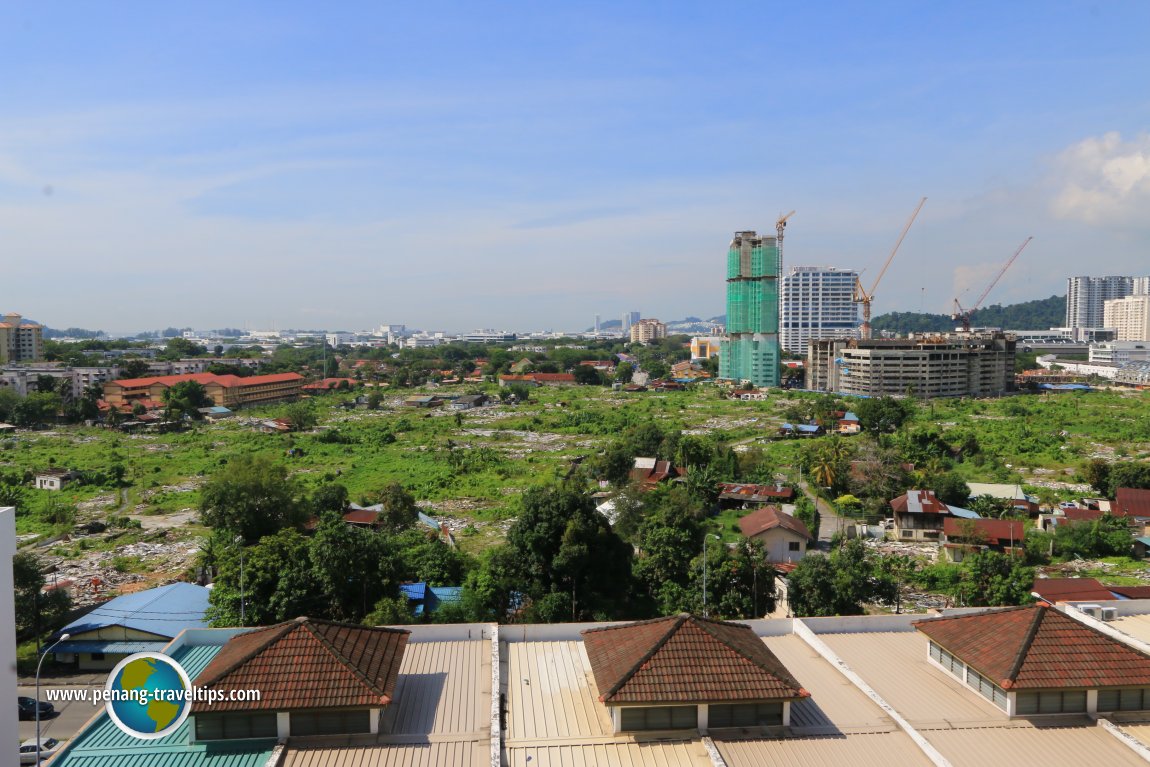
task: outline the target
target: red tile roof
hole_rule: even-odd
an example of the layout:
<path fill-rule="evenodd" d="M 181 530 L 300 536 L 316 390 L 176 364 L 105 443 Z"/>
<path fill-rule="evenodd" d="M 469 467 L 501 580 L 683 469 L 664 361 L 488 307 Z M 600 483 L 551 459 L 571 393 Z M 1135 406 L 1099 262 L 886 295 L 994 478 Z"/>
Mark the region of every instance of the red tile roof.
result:
<path fill-rule="evenodd" d="M 915 621 L 915 627 L 971 667 L 1005 689 L 1049 689 L 1088 688 L 1150 685 L 1150 658 L 1053 608 L 1042 606 L 1025 606 L 959 616 Z"/>
<path fill-rule="evenodd" d="M 963 519 L 948 517 L 943 520 L 943 531 L 947 538 L 965 538 L 969 536 L 979 539 L 990 545 L 1010 545 L 1012 542 L 1017 545 L 1021 544 L 1025 535 L 1025 523 L 1020 521 L 989 519 Z"/>
<path fill-rule="evenodd" d="M 890 506 L 894 512 L 903 513 L 916 513 L 949 514 L 949 508 L 936 497 L 932 490 L 908 490 L 905 494 L 890 501 Z"/>
<path fill-rule="evenodd" d="M 528 377 L 540 383 L 547 382 L 565 382 L 574 383 L 575 379 L 574 375 L 569 373 L 531 373 Z"/>
<path fill-rule="evenodd" d="M 1108 589 L 1115 594 L 1128 599 L 1150 599 L 1150 586 L 1109 586 Z"/>
<path fill-rule="evenodd" d="M 1150 517 L 1150 490 L 1126 488 L 1117 488 L 1115 502 L 1111 505 L 1112 513 L 1116 516 Z"/>
<path fill-rule="evenodd" d="M 793 699 L 809 695 L 747 625 L 682 615 L 583 631 L 582 636 L 602 703 L 675 703 Z"/>
<path fill-rule="evenodd" d="M 1115 598 L 1109 589 L 1093 578 L 1036 578 L 1032 587 L 1032 591 L 1039 594 L 1042 598 L 1050 602 L 1089 601 L 1110 600 Z"/>
<path fill-rule="evenodd" d="M 801 536 L 810 541 L 813 537 L 803 522 L 788 514 L 783 513 L 773 506 L 765 506 L 741 518 L 738 523 L 740 531 L 747 537 L 751 537 L 775 528 L 779 527 Z"/>
<path fill-rule="evenodd" d="M 379 512 L 368 509 L 353 509 L 342 514 L 344 521 L 348 523 L 373 525 L 376 524 L 379 518 Z"/>
<path fill-rule="evenodd" d="M 222 701 L 210 704 L 194 702 L 194 711 L 220 712 L 262 710 L 282 711 L 334 707 L 381 707 L 391 702 L 397 680 L 399 668 L 409 634 L 407 630 L 353 625 L 299 618 L 291 621 L 237 635 L 228 642 L 194 681 L 201 687 L 218 690 L 257 689 L 261 691 L 261 700 L 257 702 Z"/>
<path fill-rule="evenodd" d="M 233 375 L 217 375 L 209 373 L 199 373 L 131 379 L 121 379 L 109 382 L 124 388 L 146 388 L 158 383 L 170 386 L 186 381 L 195 381 L 203 385 L 218 384 L 227 388 L 238 386 L 252 386 L 298 380 L 303 380 L 303 376 L 297 373 L 284 373 L 259 376 L 241 377 Z"/>

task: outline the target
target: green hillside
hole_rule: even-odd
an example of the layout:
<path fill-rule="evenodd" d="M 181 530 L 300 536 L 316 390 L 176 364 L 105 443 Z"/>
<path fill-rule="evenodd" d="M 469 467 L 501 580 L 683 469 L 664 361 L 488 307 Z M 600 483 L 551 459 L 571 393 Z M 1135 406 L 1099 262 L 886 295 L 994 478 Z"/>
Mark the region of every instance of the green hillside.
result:
<path fill-rule="evenodd" d="M 977 310 L 972 314 L 971 323 L 975 327 L 996 327 L 1015 330 L 1042 330 L 1062 326 L 1065 320 L 1066 297 L 1054 295 L 1048 298 L 1004 306 L 996 304 Z M 949 315 L 912 312 L 890 312 L 874 318 L 872 325 L 874 332 L 891 331 L 901 334 L 912 332 L 942 332 L 954 329 L 955 323 Z"/>

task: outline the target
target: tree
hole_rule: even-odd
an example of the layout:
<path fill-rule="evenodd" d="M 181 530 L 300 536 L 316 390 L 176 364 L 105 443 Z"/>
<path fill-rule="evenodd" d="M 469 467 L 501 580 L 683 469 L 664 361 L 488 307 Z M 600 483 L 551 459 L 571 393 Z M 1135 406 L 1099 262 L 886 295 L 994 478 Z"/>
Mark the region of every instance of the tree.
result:
<path fill-rule="evenodd" d="M 891 574 L 877 567 L 861 540 L 855 539 L 850 541 L 829 555 L 809 554 L 802 559 L 788 578 L 790 602 L 794 615 L 801 617 L 814 616 L 858 615 L 863 613 L 863 604 L 871 602 L 894 603 L 897 598 L 897 582 Z"/>
<path fill-rule="evenodd" d="M 969 502 L 970 494 L 970 489 L 966 482 L 956 473 L 949 471 L 943 471 L 928 478 L 926 482 L 928 486 L 943 503 L 949 506 L 958 506 L 962 508 Z"/>
<path fill-rule="evenodd" d="M 606 521 L 595 509 L 591 499 L 578 488 L 567 484 L 532 488 L 522 498 L 523 511 L 508 532 L 507 545 L 512 553 L 513 573 L 518 576 L 518 587 L 535 602 L 552 593 L 563 594 L 570 619 L 622 616 L 626 613 L 630 579 L 632 548 L 613 533 Z"/>
<path fill-rule="evenodd" d="M 261 537 L 298 524 L 301 520 L 301 509 L 296 499 L 296 484 L 289 478 L 286 468 L 276 463 L 266 454 L 236 456 L 226 466 L 211 477 L 202 490 L 200 506 L 203 523 L 207 526 L 241 536 L 247 541 L 258 541 Z"/>
<path fill-rule="evenodd" d="M 311 405 L 305 402 L 295 402 L 286 407 L 285 419 L 291 424 L 292 431 L 306 431 L 315 428 L 318 422 L 318 418 L 314 410 Z"/>
<path fill-rule="evenodd" d="M 614 379 L 616 383 L 627 384 L 631 382 L 634 372 L 634 367 L 632 363 L 628 362 L 622 362 L 616 366 Z"/>
<path fill-rule="evenodd" d="M 411 528 L 418 522 L 418 507 L 413 496 L 399 482 L 391 482 L 376 494 L 376 503 L 381 504 L 383 508 L 378 519 L 380 528 L 388 532 L 395 533 Z"/>
<path fill-rule="evenodd" d="M 329 513 L 322 517 L 311 540 L 312 573 L 316 585 L 330 616 L 337 620 L 359 622 L 368 614 L 381 599 L 399 597 L 396 567 L 397 559 L 390 535 L 352 527 L 344 523 L 340 516 Z"/>
<path fill-rule="evenodd" d="M 163 399 L 167 407 L 167 413 L 170 418 L 180 419 L 187 417 L 197 421 L 203 417 L 198 409 L 212 406 L 214 403 L 201 383 L 191 380 L 179 382 L 163 391 Z"/>
<path fill-rule="evenodd" d="M 122 379 L 136 379 L 148 376 L 150 372 L 150 368 L 147 361 L 137 357 L 124 359 L 119 365 L 119 374 Z"/>
<path fill-rule="evenodd" d="M 349 494 L 346 487 L 337 483 L 325 483 L 315 490 L 312 494 L 310 501 L 311 512 L 317 516 L 321 515 L 325 512 L 332 512 L 342 514 L 348 505 Z"/>
<path fill-rule="evenodd" d="M 457 586 L 462 584 L 472 564 L 471 559 L 457 548 L 450 547 L 434 531 L 411 529 L 400 534 L 395 541 L 399 562 L 398 567 L 399 577 L 404 581 L 425 582 L 433 586 Z"/>
<path fill-rule="evenodd" d="M 1109 556 L 1129 556 L 1132 544 L 1131 535 L 1126 518 L 1105 514 L 1098 519 L 1091 521 L 1068 522 L 1056 525 L 1054 535 L 1054 553 L 1058 556 L 1068 558 L 1075 556 L 1094 559 Z"/>
<path fill-rule="evenodd" d="M 54 420 L 61 407 L 61 401 L 56 393 L 30 393 L 16 404 L 12 413 L 14 425 L 28 427 L 48 423 Z"/>
<path fill-rule="evenodd" d="M 744 619 L 759 618 L 775 609 L 775 571 L 760 540 L 745 538 L 733 546 L 717 545 L 708 548 L 707 611 L 711 617 L 727 619 Z M 693 564 L 692 571 L 694 578 L 690 591 L 693 601 L 698 599 L 702 592 L 701 552 Z M 703 606 L 696 601 L 692 606 L 698 611 Z"/>
<path fill-rule="evenodd" d="M 602 385 L 602 377 L 599 371 L 592 366 L 580 364 L 574 367 L 573 373 L 576 383 L 582 385 Z"/>
<path fill-rule="evenodd" d="M 258 543 L 243 548 L 242 577 L 241 581 L 241 546 L 225 536 L 215 536 L 212 550 L 218 572 L 209 597 L 208 620 L 215 626 L 241 626 L 241 598 L 243 605 L 243 623 L 248 626 L 273 624 L 304 615 L 328 617 L 329 613 L 312 571 L 311 541 L 296 530 L 288 529 L 261 538 Z"/>
<path fill-rule="evenodd" d="M 887 396 L 861 400 L 856 404 L 854 409 L 859 418 L 861 426 L 865 432 L 876 435 L 891 433 L 897 431 L 913 414 L 913 404 Z"/>
<path fill-rule="evenodd" d="M 992 551 L 974 552 L 965 557 L 961 567 L 960 600 L 969 606 L 1002 606 L 1026 604 L 1032 601 L 1030 594 L 1034 581 L 1034 569 L 1025 565 L 1018 558 Z"/>
<path fill-rule="evenodd" d="M 821 516 L 816 507 L 815 503 L 804 493 L 800 492 L 796 501 L 794 514 L 795 518 L 803 522 L 815 540 L 817 541 L 819 534 L 821 520 Z"/>
<path fill-rule="evenodd" d="M 72 608 L 66 590 L 56 589 L 44 594 L 45 581 L 42 571 L 42 564 L 38 557 L 32 553 L 22 552 L 15 555 L 12 559 L 15 593 L 15 609 L 16 631 L 21 636 L 33 634 L 39 637 L 45 630 L 53 627 Z"/>
<path fill-rule="evenodd" d="M 668 497 L 643 519 L 637 537 L 638 556 L 635 560 L 633 572 L 660 614 L 671 614 L 682 611 L 685 607 L 683 599 L 692 582 L 692 564 L 701 551 L 703 530 L 699 522 L 688 509 Z"/>

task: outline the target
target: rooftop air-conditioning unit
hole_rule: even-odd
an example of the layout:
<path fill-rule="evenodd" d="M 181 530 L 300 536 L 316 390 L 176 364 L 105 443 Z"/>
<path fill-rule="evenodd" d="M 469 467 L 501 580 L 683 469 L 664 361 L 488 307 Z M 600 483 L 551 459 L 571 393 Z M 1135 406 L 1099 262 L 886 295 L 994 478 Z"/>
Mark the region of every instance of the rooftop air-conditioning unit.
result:
<path fill-rule="evenodd" d="M 1114 607 L 1102 607 L 1100 618 L 1104 621 L 1112 621 L 1118 619 L 1118 609 Z"/>
<path fill-rule="evenodd" d="M 1096 604 L 1077 604 L 1077 609 L 1086 614 L 1097 619 L 1101 619 L 1101 613 L 1102 609 L 1100 605 Z"/>

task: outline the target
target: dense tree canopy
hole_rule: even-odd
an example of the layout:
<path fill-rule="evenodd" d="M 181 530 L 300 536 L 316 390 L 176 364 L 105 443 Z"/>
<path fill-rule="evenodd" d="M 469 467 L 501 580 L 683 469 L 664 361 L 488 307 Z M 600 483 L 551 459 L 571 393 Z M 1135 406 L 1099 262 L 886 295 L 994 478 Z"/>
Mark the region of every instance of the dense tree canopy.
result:
<path fill-rule="evenodd" d="M 303 509 L 298 502 L 295 484 L 288 476 L 286 468 L 265 454 L 236 456 L 212 476 L 202 489 L 200 507 L 203 521 L 207 526 L 241 536 L 245 541 L 254 542 L 281 529 L 294 526 L 302 521 Z"/>

